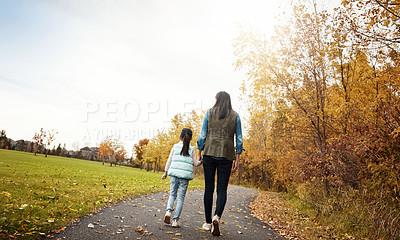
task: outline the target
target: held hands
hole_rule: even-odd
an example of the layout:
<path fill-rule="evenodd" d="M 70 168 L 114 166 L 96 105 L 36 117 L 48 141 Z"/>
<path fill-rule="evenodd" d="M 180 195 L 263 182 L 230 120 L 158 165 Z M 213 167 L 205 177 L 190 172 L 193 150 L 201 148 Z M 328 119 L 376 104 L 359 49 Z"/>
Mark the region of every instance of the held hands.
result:
<path fill-rule="evenodd" d="M 167 175 L 167 171 L 165 171 L 161 178 L 162 179 L 166 179 Z"/>
<path fill-rule="evenodd" d="M 198 153 L 197 159 L 200 163 L 201 165 L 202 163 L 202 159 L 203 159 L 200 149 Z"/>

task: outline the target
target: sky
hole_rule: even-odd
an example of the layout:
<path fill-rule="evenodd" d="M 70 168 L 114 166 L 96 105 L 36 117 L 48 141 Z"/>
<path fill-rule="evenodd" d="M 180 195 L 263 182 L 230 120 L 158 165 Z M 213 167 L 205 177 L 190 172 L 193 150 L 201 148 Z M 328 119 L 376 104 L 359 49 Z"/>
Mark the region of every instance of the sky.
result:
<path fill-rule="evenodd" d="M 288 10 L 288 0 L 206 0 L 200 1 L 178 0 L 124 0 L 95 1 L 69 0 L 0 0 L 0 129 L 6 130 L 8 138 L 32 140 L 33 134 L 43 128 L 47 130 L 54 129 L 58 132 L 54 145 L 66 144 L 67 149 L 72 149 L 72 143 L 78 143 L 80 148 L 87 146 L 95 146 L 107 136 L 119 137 L 130 154 L 134 145 L 140 139 L 152 137 L 159 130 L 168 127 L 173 116 L 179 113 L 183 114 L 195 110 L 205 110 L 213 105 L 216 93 L 223 90 L 231 95 L 233 107 L 241 115 L 245 115 L 245 107 L 240 100 L 240 85 L 246 77 L 244 72 L 235 70 L 235 61 L 233 41 L 239 34 L 239 25 L 250 26 L 267 35 L 272 35 L 277 15 Z M 330 7 L 338 5 L 339 0 L 324 0 L 322 5 Z"/>

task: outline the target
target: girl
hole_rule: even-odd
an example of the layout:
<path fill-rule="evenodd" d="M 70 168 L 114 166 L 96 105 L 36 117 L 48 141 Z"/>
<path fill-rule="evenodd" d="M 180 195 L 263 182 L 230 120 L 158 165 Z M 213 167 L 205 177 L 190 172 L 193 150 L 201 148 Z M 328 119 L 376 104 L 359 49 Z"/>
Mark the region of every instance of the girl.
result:
<path fill-rule="evenodd" d="M 199 151 L 199 160 L 203 159 L 203 167 L 205 183 L 204 201 L 205 215 L 206 223 L 203 224 L 203 228 L 210 231 L 214 235 L 220 235 L 220 228 L 219 230 L 220 221 L 227 199 L 227 190 L 230 174 L 235 172 L 238 167 L 241 154 L 243 150 L 243 140 L 240 116 L 232 108 L 230 97 L 228 93 L 222 91 L 216 94 L 215 105 L 206 112 L 199 138 L 197 142 L 197 148 Z M 212 218 L 213 195 L 214 189 L 216 171 L 217 173 L 217 196 L 215 213 Z M 236 140 L 236 147 L 234 147 L 234 140 Z"/>
<path fill-rule="evenodd" d="M 193 165 L 197 166 L 202 163 L 196 159 L 196 154 L 194 150 L 194 147 L 190 146 L 190 142 L 192 139 L 192 133 L 191 129 L 187 128 L 183 128 L 180 135 L 180 142 L 174 145 L 170 153 L 167 163 L 165 167 L 165 171 L 162 177 L 164 180 L 168 175 L 171 177 L 170 182 L 170 194 L 164 219 L 164 223 L 171 224 L 171 217 L 175 200 L 177 198 L 177 203 L 175 213 L 173 217 L 172 223 L 172 227 L 179 227 L 178 221 L 181 213 L 187 188 L 189 183 L 189 181 L 193 179 Z"/>

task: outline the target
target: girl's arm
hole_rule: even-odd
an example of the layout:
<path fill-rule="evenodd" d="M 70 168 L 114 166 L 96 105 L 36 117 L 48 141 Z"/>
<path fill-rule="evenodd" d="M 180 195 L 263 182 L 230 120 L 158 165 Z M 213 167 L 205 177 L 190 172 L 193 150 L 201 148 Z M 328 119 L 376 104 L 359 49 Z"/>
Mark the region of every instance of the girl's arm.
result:
<path fill-rule="evenodd" d="M 168 171 L 172 161 L 173 152 L 173 148 L 172 148 L 167 162 L 165 168 L 164 175 L 163 173 L 162 179 L 165 179 L 167 175 Z"/>

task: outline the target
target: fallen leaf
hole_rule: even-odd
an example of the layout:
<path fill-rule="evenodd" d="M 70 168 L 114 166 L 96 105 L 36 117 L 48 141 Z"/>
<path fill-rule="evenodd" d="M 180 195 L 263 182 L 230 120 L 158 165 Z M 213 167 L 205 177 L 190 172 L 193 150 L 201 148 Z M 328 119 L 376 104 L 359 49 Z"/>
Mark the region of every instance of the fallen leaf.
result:
<path fill-rule="evenodd" d="M 135 231 L 138 232 L 144 232 L 144 230 L 141 226 L 137 226 L 139 227 L 135 228 Z"/>

